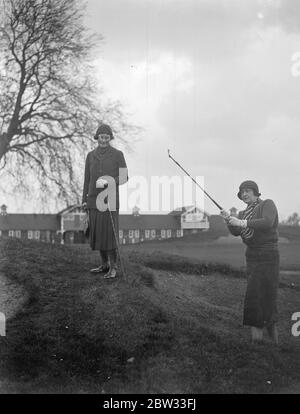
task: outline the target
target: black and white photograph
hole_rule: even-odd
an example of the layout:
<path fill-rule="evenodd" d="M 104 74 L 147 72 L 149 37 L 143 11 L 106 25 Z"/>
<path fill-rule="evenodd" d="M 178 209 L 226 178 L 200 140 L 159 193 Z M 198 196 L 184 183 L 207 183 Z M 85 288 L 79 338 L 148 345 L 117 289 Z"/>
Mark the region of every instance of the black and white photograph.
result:
<path fill-rule="evenodd" d="M 204 394 L 300 394 L 300 111 L 300 0 L 0 0 L 0 394 L 52 394 L 93 395 L 98 397 L 98 408 L 130 410 L 172 408 L 199 412 Z"/>

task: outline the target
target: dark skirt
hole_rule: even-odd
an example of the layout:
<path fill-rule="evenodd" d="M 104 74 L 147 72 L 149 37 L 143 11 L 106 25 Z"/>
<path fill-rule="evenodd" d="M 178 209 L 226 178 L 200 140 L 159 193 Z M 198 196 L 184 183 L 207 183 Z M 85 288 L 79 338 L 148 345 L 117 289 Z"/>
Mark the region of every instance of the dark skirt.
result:
<path fill-rule="evenodd" d="M 102 250 L 107 251 L 112 250 L 117 248 L 116 238 L 115 237 L 112 224 L 112 220 L 113 220 L 116 236 L 118 239 L 119 235 L 119 214 L 118 210 L 110 212 L 109 211 L 101 212 L 97 209 L 89 209 L 89 240 L 92 250 Z"/>
<path fill-rule="evenodd" d="M 246 256 L 248 281 L 244 304 L 244 313 L 243 324 L 254 327 L 261 328 L 270 326 L 277 321 L 278 316 L 277 311 L 277 295 L 279 280 L 279 253 L 276 251 L 262 252 L 257 252 L 253 251 L 247 252 Z"/>

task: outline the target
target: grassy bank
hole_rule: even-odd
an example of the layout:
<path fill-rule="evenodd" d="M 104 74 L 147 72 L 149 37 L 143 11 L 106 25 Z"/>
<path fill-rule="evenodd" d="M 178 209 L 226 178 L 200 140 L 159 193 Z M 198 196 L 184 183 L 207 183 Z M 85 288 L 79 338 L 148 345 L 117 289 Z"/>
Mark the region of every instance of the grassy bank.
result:
<path fill-rule="evenodd" d="M 225 392 L 273 392 L 300 380 L 300 352 L 297 340 L 290 335 L 289 314 L 296 307 L 299 293 L 293 288 L 280 289 L 282 312 L 285 321 L 282 325 L 282 345 L 277 349 L 267 342 L 254 347 L 248 344 L 248 332 L 239 324 L 245 281 L 238 271 L 228 266 L 202 264 L 173 256 L 132 252 L 125 262 L 129 282 L 121 280 L 105 281 L 87 270 L 98 262 L 97 254 L 84 249 L 80 250 L 67 247 L 12 240 L 2 242 L 2 270 L 12 282 L 23 286 L 29 297 L 21 311 L 7 323 L 7 336 L 0 341 L 0 370 L 6 392 L 146 392 Z"/>

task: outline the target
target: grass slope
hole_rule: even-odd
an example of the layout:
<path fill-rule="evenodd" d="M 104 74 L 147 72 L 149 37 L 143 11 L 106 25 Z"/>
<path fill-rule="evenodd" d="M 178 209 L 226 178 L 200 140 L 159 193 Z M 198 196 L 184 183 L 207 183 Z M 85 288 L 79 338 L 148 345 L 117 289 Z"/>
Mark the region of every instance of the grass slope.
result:
<path fill-rule="evenodd" d="M 11 281 L 21 285 L 26 291 L 29 299 L 16 316 L 8 322 L 6 337 L 0 340 L 0 369 L 4 392 L 104 393 L 127 392 L 150 393 L 162 392 L 187 393 L 219 392 L 226 393 L 273 392 L 300 380 L 300 356 L 299 341 L 290 334 L 290 313 L 296 310 L 299 295 L 298 285 L 291 288 L 287 280 L 280 292 L 281 312 L 284 320 L 281 326 L 282 345 L 277 349 L 268 343 L 252 347 L 247 341 L 247 331 L 241 327 L 240 321 L 245 281 L 242 274 L 228 266 L 212 265 L 157 253 L 147 255 L 141 252 L 132 252 L 126 262 L 128 282 L 122 280 L 106 281 L 89 273 L 88 269 L 98 261 L 97 255 L 85 249 L 80 250 L 67 247 L 14 240 L 2 242 L 2 270 Z"/>

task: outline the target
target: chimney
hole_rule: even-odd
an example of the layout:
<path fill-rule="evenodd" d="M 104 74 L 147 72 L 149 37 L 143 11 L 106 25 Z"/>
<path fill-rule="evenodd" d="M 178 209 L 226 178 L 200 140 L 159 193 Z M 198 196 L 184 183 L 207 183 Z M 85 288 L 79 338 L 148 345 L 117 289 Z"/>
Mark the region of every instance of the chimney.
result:
<path fill-rule="evenodd" d="M 2 216 L 6 216 L 7 214 L 7 207 L 4 203 L 1 207 L 1 214 Z"/>
<path fill-rule="evenodd" d="M 139 216 L 140 209 L 136 206 L 134 206 L 132 212 L 133 216 Z"/>

